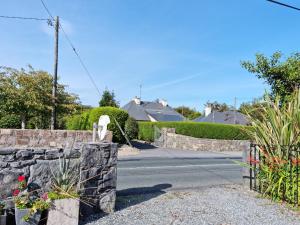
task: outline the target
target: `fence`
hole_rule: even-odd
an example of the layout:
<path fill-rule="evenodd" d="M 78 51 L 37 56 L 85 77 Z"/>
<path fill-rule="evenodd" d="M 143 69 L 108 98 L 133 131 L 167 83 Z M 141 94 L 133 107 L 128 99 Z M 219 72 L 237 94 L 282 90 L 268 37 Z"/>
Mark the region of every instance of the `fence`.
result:
<path fill-rule="evenodd" d="M 248 161 L 250 166 L 249 168 L 250 176 L 250 189 L 259 192 L 272 198 L 272 200 L 278 200 L 287 202 L 292 204 L 299 207 L 300 201 L 300 189 L 299 187 L 300 183 L 299 177 L 300 168 L 299 170 L 300 160 L 300 145 L 286 146 L 276 146 L 268 147 L 251 144 L 249 157 Z"/>

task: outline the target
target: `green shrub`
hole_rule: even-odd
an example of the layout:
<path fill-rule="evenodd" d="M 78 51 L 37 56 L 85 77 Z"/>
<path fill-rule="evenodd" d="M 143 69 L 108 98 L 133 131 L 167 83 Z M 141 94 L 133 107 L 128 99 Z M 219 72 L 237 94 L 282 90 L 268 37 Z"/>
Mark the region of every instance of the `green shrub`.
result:
<path fill-rule="evenodd" d="M 68 118 L 66 122 L 66 126 L 68 130 L 85 130 L 89 129 L 89 118 L 90 110 L 88 111 L 86 111 L 81 114 L 72 116 Z"/>
<path fill-rule="evenodd" d="M 245 130 L 252 129 L 249 127 L 238 125 L 221 124 L 213 123 L 186 122 L 184 122 L 139 122 L 139 132 L 138 139 L 148 141 L 153 141 L 154 139 L 155 130 L 154 127 L 163 128 L 175 128 L 177 134 L 181 134 L 184 135 L 199 138 L 217 139 L 232 140 L 245 140 L 250 139 Z"/>
<path fill-rule="evenodd" d="M 10 114 L 11 115 L 7 115 L 0 117 L 0 128 L 17 128 L 17 129 L 21 128 L 21 121 L 20 117 L 16 115 Z"/>
<path fill-rule="evenodd" d="M 136 120 L 130 117 L 126 120 L 125 125 L 125 133 L 130 140 L 135 139 L 138 137 L 138 133 L 139 129 L 138 124 Z"/>
<path fill-rule="evenodd" d="M 117 125 L 115 121 L 116 120 L 124 131 L 125 125 L 125 123 L 128 118 L 128 113 L 125 111 L 121 109 L 112 107 L 99 107 L 95 108 L 90 111 L 88 128 L 91 129 L 94 122 L 98 123 L 99 117 L 102 115 L 108 115 L 110 118 L 110 124 L 108 125 L 108 129 L 113 132 L 113 141 L 119 143 L 125 143 L 125 139 Z"/>

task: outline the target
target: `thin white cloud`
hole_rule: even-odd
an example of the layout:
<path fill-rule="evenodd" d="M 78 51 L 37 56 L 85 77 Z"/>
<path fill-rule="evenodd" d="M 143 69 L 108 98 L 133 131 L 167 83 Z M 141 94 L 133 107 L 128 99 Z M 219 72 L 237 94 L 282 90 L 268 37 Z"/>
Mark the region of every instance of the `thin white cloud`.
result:
<path fill-rule="evenodd" d="M 193 75 L 187 76 L 185 77 L 170 81 L 162 83 L 155 85 L 149 87 L 144 89 L 144 91 L 148 91 L 156 89 L 160 89 L 165 87 L 175 85 L 179 83 L 185 82 L 186 81 L 191 80 L 198 77 L 202 76 L 204 74 L 195 74 Z"/>

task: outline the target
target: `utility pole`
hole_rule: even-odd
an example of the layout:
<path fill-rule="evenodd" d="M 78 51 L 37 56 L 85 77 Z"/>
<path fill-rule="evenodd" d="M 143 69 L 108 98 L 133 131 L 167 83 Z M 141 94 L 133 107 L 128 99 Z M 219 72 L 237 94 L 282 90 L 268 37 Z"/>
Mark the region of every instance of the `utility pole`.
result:
<path fill-rule="evenodd" d="M 57 98 L 57 80 L 58 62 L 58 48 L 59 30 L 59 18 L 60 17 L 56 16 L 55 21 L 55 39 L 54 58 L 54 71 L 53 78 L 52 97 L 52 106 L 51 123 L 51 130 L 54 130 L 56 127 L 56 116 Z"/>

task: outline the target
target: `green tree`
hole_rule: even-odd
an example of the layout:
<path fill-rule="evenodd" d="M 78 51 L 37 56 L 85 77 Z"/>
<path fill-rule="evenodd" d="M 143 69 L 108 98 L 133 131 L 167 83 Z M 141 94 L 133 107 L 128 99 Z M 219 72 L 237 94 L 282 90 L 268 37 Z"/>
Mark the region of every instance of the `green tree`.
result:
<path fill-rule="evenodd" d="M 232 110 L 234 110 L 234 107 L 230 106 L 225 103 L 220 103 L 216 101 L 212 102 L 208 102 L 204 105 L 207 106 L 211 107 L 212 111 L 222 112 Z"/>
<path fill-rule="evenodd" d="M 109 90 L 105 90 L 102 95 L 102 97 L 100 101 L 99 102 L 99 106 L 102 107 L 108 106 L 113 107 L 119 108 L 117 107 L 119 107 L 119 103 L 115 100 L 115 95 L 113 91 L 111 93 Z"/>
<path fill-rule="evenodd" d="M 243 103 L 241 104 L 239 109 L 238 111 L 253 118 L 257 119 L 261 121 L 263 119 L 262 117 L 263 113 L 263 109 L 266 105 L 264 98 L 259 98 L 261 99 L 255 99 L 251 102 Z"/>
<path fill-rule="evenodd" d="M 22 128 L 38 128 L 42 129 L 49 128 L 52 105 L 52 76 L 47 72 L 39 70 L 34 70 L 30 65 L 28 72 L 24 69 L 19 70 L 6 67 L 0 67 L 0 117 L 3 117 L 12 114 L 20 117 Z M 57 93 L 57 115 L 59 128 L 63 128 L 65 119 L 66 116 L 74 113 L 79 107 L 78 97 L 76 95 L 68 93 L 65 89 L 66 85 L 58 84 Z"/>
<path fill-rule="evenodd" d="M 139 130 L 137 121 L 133 118 L 132 117 L 128 117 L 127 121 L 126 119 L 124 130 L 125 128 L 125 133 L 130 140 L 136 139 L 138 136 L 138 134 Z"/>
<path fill-rule="evenodd" d="M 195 109 L 190 108 L 186 106 L 180 106 L 176 108 L 175 109 L 175 110 L 186 118 L 190 120 L 193 120 L 201 116 L 201 113 L 199 112 Z"/>
<path fill-rule="evenodd" d="M 263 79 L 266 83 L 270 85 L 271 89 L 271 95 L 274 99 L 278 95 L 282 101 L 288 100 L 289 96 L 299 87 L 300 81 L 300 53 L 295 53 L 289 56 L 286 60 L 282 60 L 282 56 L 283 56 L 281 52 L 275 52 L 270 58 L 262 54 L 256 54 L 256 62 L 244 61 L 241 62 L 242 67 L 243 67 L 251 73 L 254 73 L 259 79 Z"/>

